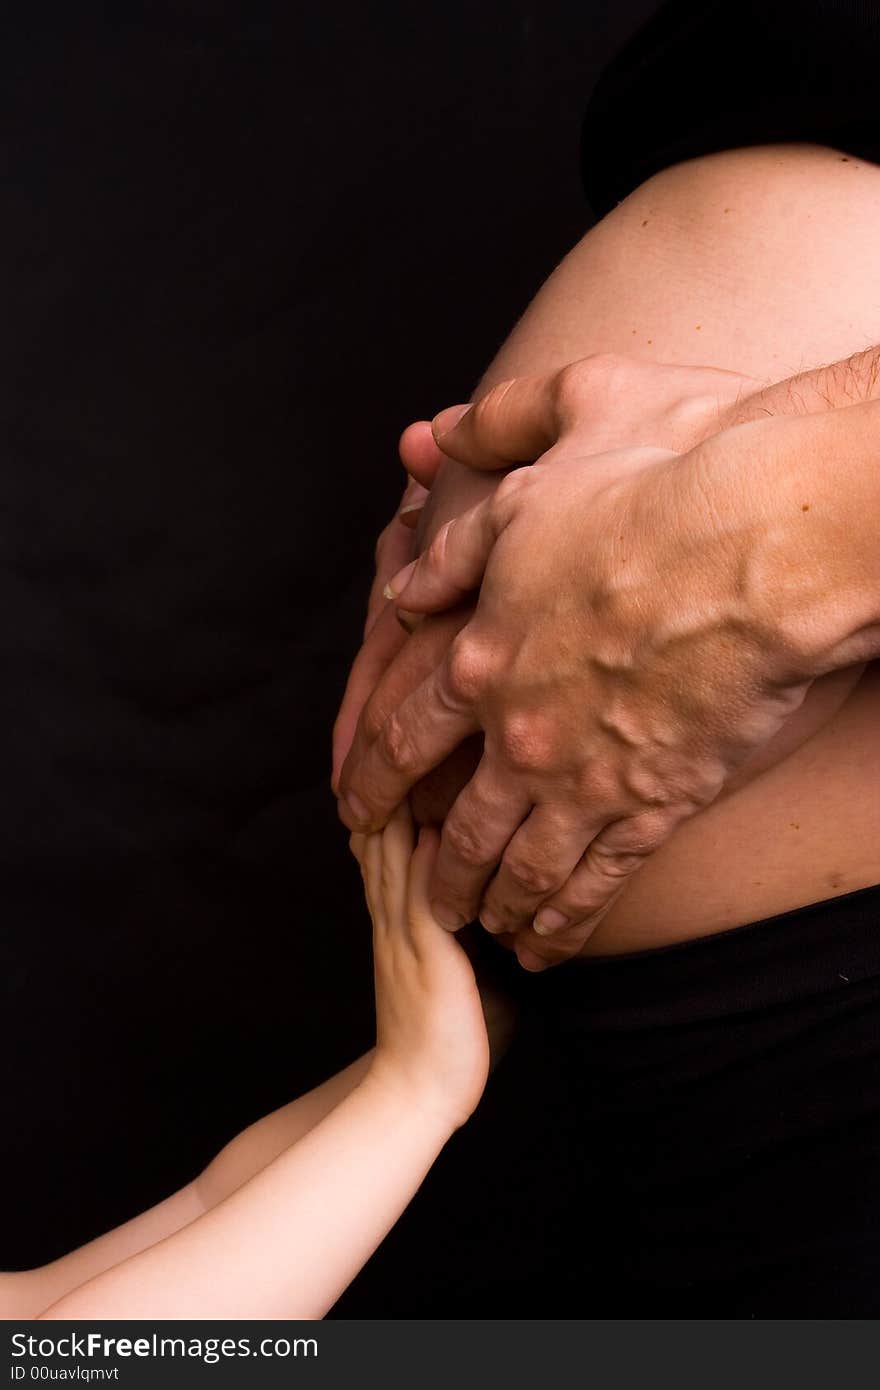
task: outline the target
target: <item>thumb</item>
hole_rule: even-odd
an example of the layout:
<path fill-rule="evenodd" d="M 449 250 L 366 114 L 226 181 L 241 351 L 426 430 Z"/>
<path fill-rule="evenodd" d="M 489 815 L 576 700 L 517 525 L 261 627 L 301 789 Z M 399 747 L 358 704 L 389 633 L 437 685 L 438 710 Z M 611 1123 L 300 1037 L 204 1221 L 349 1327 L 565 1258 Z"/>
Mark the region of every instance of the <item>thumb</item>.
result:
<path fill-rule="evenodd" d="M 506 468 L 513 463 L 532 463 L 557 442 L 562 428 L 557 408 L 556 373 L 512 379 L 499 383 L 472 405 L 450 407 L 435 417 L 431 426 L 435 442 L 443 453 L 470 467 L 488 470 Z"/>

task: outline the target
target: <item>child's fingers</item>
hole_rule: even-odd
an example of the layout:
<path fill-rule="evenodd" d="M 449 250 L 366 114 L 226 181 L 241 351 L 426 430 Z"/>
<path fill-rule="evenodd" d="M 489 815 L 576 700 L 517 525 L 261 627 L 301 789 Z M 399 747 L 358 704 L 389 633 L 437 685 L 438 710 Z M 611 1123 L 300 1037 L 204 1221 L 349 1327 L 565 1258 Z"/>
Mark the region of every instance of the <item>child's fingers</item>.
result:
<path fill-rule="evenodd" d="M 361 867 L 368 907 L 375 926 L 379 928 L 386 925 L 387 921 L 382 892 L 382 837 L 380 831 L 363 836 L 364 842 L 361 858 Z"/>
<path fill-rule="evenodd" d="M 385 908 L 389 921 L 396 922 L 405 919 L 407 900 L 407 882 L 410 862 L 415 842 L 414 824 L 408 802 L 406 798 L 394 811 L 382 833 L 382 888 Z"/>
<path fill-rule="evenodd" d="M 428 890 L 440 843 L 440 833 L 435 827 L 423 826 L 420 831 L 417 845 L 410 862 L 407 902 L 407 917 L 414 926 L 425 924 L 435 924 L 438 930 L 443 930 L 436 922 L 431 911 Z"/>
<path fill-rule="evenodd" d="M 392 813 L 382 833 L 385 846 L 394 846 L 396 850 L 400 848 L 407 866 L 414 848 L 416 837 L 413 819 L 409 804 L 408 797 L 404 799 Z"/>

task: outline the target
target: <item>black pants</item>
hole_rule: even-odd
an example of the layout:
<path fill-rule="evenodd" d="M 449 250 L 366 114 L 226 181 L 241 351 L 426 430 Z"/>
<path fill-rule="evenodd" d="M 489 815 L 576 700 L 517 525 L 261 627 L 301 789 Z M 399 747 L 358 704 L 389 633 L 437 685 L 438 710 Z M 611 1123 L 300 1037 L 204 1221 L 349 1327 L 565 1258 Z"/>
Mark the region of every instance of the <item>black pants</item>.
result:
<path fill-rule="evenodd" d="M 671 1317 L 878 1316 L 880 1304 L 880 887 L 873 887 L 690 944 L 613 959 L 577 963 L 526 981 L 524 1027 L 477 1117 L 479 1144 L 463 1133 L 427 1185 L 424 1204 L 447 1203 L 449 1247 L 424 1249 L 418 1203 L 382 1254 L 385 1270 L 396 1259 L 448 1268 L 427 1304 L 412 1283 L 386 1315 Z M 369 1303 L 369 1273 L 351 1295 Z"/>

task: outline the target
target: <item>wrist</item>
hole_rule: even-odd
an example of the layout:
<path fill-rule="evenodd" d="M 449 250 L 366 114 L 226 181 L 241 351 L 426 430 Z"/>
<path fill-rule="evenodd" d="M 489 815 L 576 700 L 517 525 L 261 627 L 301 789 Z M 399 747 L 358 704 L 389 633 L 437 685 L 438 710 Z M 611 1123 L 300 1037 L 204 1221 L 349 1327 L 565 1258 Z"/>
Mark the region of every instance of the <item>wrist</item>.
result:
<path fill-rule="evenodd" d="M 469 1116 L 455 1095 L 443 1092 L 442 1088 L 414 1066 L 404 1066 L 377 1048 L 372 1063 L 360 1086 L 399 1119 L 400 1124 L 415 1126 L 422 1132 L 433 1136 L 438 1152 Z"/>
<path fill-rule="evenodd" d="M 880 510 L 880 401 L 800 418 L 770 420 L 746 426 L 730 439 L 736 443 L 729 465 L 742 470 L 737 482 L 752 529 L 752 549 L 740 558 L 740 582 L 757 626 L 768 635 L 781 681 L 800 682 L 880 655 L 880 560 L 875 537 Z"/>

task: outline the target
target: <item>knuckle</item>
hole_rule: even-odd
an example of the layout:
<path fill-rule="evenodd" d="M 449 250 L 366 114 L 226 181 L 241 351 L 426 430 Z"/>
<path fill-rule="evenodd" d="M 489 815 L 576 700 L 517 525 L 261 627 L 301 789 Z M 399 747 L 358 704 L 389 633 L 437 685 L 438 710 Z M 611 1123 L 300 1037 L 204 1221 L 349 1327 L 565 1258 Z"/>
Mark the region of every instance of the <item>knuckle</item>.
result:
<path fill-rule="evenodd" d="M 614 883 L 629 878 L 644 861 L 646 854 L 639 852 L 612 851 L 614 852 L 601 852 L 594 858 L 593 865 L 602 880 L 606 882 Z"/>
<path fill-rule="evenodd" d="M 361 714 L 362 729 L 367 738 L 371 742 L 375 741 L 382 733 L 385 723 L 385 716 L 380 704 L 375 701 L 369 701 L 364 707 Z"/>
<path fill-rule="evenodd" d="M 492 503 L 493 515 L 496 520 L 505 520 L 512 503 L 534 482 L 536 475 L 530 466 L 524 465 L 515 467 L 502 478 L 495 491 Z"/>
<path fill-rule="evenodd" d="M 511 714 L 503 719 L 498 734 L 498 747 L 500 755 L 506 765 L 514 771 L 527 772 L 547 769 L 552 760 L 552 749 L 546 731 L 533 714 Z"/>
<path fill-rule="evenodd" d="M 413 774 L 418 771 L 419 765 L 417 753 L 410 734 L 400 716 L 399 712 L 395 711 L 386 719 L 379 738 L 380 752 L 384 762 L 395 771 L 403 775 Z"/>
<path fill-rule="evenodd" d="M 609 390 L 615 390 L 620 387 L 627 359 L 617 353 L 598 353 L 566 365 L 557 373 L 553 386 L 556 405 L 563 420 L 573 414 L 579 414 L 587 404 L 595 404 L 601 407 Z"/>
<path fill-rule="evenodd" d="M 516 889 L 529 895 L 543 897 L 552 892 L 558 885 L 558 878 L 546 864 L 517 855 L 512 855 L 505 859 L 505 866 L 510 879 Z"/>
<path fill-rule="evenodd" d="M 592 366 L 593 358 L 585 358 L 566 365 L 557 372 L 552 383 L 552 391 L 554 403 L 563 418 L 568 413 L 582 409 L 591 393 L 593 371 Z"/>
<path fill-rule="evenodd" d="M 637 827 L 617 835 L 613 841 L 595 840 L 588 853 L 588 861 L 593 879 L 612 883 L 626 878 L 636 871 L 658 847 L 664 837 L 644 828 Z"/>
<path fill-rule="evenodd" d="M 488 676 L 488 662 L 484 650 L 472 637 L 458 636 L 453 642 L 449 650 L 445 672 L 446 690 L 451 702 L 455 706 L 471 704 L 484 692 Z"/>
<path fill-rule="evenodd" d="M 631 378 L 634 366 L 633 359 L 621 353 L 613 352 L 604 352 L 592 355 L 588 360 L 591 380 L 594 390 L 620 389 Z"/>
<path fill-rule="evenodd" d="M 664 814 L 635 818 L 627 822 L 622 822 L 604 852 L 612 856 L 633 856 L 641 858 L 649 856 L 660 846 L 667 837 L 668 820 Z"/>
<path fill-rule="evenodd" d="M 480 869 L 491 867 L 492 856 L 482 838 L 479 830 L 463 819 L 450 819 L 444 829 L 443 836 L 448 847 L 456 857 L 470 867 Z"/>

